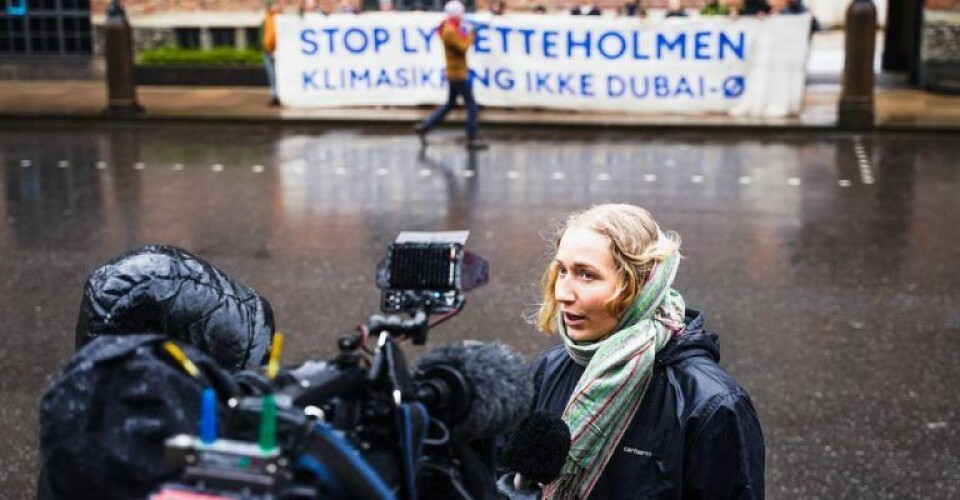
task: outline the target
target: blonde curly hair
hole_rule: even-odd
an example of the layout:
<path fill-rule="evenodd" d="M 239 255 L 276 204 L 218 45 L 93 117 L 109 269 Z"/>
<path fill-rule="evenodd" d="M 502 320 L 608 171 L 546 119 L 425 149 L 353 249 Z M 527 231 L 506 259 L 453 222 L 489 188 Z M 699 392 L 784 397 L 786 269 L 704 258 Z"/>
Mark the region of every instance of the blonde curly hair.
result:
<path fill-rule="evenodd" d="M 618 319 L 634 301 L 648 278 L 653 267 L 656 263 L 665 259 L 680 247 L 680 236 L 674 232 L 663 233 L 648 211 L 636 206 L 627 204 L 604 204 L 594 206 L 588 210 L 572 213 L 556 228 L 552 242 L 554 255 L 566 230 L 575 227 L 590 229 L 608 238 L 619 282 L 616 291 L 606 303 L 607 310 Z M 555 287 L 559 271 L 557 263 L 553 260 L 548 266 L 541 280 L 542 299 L 535 323 L 540 331 L 547 334 L 555 333 L 558 306 L 555 294 Z"/>

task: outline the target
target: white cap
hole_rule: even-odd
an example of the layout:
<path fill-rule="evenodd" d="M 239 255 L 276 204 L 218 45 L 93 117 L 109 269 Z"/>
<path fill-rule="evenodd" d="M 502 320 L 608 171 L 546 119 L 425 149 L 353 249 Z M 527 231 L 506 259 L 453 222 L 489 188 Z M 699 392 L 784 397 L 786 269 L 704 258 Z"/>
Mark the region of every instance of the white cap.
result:
<path fill-rule="evenodd" d="M 444 12 L 447 16 L 454 17 L 462 17 L 465 11 L 464 5 L 461 1 L 457 0 L 450 0 L 445 3 Z"/>

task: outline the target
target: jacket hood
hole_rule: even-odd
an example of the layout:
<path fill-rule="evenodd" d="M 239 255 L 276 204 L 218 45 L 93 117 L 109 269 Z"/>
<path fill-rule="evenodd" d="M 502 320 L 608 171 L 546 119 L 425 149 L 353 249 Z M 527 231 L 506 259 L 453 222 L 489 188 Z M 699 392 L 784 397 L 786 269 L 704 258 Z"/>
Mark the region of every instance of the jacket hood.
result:
<path fill-rule="evenodd" d="M 705 318 L 701 312 L 687 308 L 684 320 L 686 326 L 683 334 L 670 342 L 658 353 L 656 362 L 657 366 L 664 366 L 673 364 L 688 358 L 700 356 L 711 358 L 714 362 L 719 362 L 720 356 L 718 334 L 705 329 Z"/>
<path fill-rule="evenodd" d="M 182 249 L 164 245 L 148 245 L 124 253 L 93 272 L 86 283 L 75 333 L 77 349 L 101 335 L 159 334 L 191 344 L 212 357 L 225 369 L 234 370 L 257 367 L 264 362 L 274 330 L 273 314 L 269 302 L 255 291 L 237 282 L 210 263 Z"/>

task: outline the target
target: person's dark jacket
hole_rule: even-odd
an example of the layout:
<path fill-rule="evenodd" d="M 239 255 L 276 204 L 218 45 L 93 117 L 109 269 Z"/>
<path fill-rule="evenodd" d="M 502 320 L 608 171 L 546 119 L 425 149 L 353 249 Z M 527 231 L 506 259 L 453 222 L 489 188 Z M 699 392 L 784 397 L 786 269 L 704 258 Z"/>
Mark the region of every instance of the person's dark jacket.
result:
<path fill-rule="evenodd" d="M 93 272 L 86 281 L 75 333 L 77 349 L 101 335 L 124 335 L 134 333 L 155 333 L 188 343 L 213 357 L 223 368 L 233 371 L 260 366 L 266 359 L 274 328 L 273 314 L 269 302 L 255 291 L 237 282 L 207 261 L 179 248 L 163 245 L 147 245 L 122 254 Z"/>
<path fill-rule="evenodd" d="M 685 333 L 667 344 L 656 356 L 653 375 L 639 409 L 590 495 L 591 499 L 760 499 L 764 497 L 764 440 L 756 412 L 746 391 L 718 365 L 719 353 L 717 334 L 704 330 L 704 316 L 688 308 Z M 561 344 L 548 350 L 532 363 L 536 393 L 535 409 L 562 413 L 584 369 L 570 358 Z"/>
<path fill-rule="evenodd" d="M 582 12 L 580 7 L 575 7 L 571 9 L 570 14 L 580 16 L 578 15 L 595 16 L 601 16 L 602 14 L 599 8 L 593 5 L 590 5 L 586 13 Z"/>
<path fill-rule="evenodd" d="M 767 14 L 771 11 L 770 7 L 765 0 L 746 0 L 740 13 L 747 16 L 765 14 Z"/>

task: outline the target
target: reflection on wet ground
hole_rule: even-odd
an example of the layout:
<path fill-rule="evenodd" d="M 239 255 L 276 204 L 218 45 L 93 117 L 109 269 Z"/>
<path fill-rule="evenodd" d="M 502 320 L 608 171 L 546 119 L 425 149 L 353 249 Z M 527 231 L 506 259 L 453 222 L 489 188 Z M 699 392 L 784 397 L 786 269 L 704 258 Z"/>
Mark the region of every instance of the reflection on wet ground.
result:
<path fill-rule="evenodd" d="M 470 247 L 491 261 L 491 284 L 473 293 L 464 314 L 431 334 L 434 343 L 455 339 L 502 340 L 530 356 L 553 342 L 534 333 L 522 317 L 537 303 L 536 284 L 548 253 L 543 229 L 569 211 L 602 202 L 631 202 L 650 209 L 663 226 L 681 233 L 685 257 L 677 284 L 690 305 L 706 312 L 709 326 L 721 333 L 723 364 L 750 390 L 767 436 L 767 489 L 769 498 L 954 498 L 960 495 L 960 303 L 960 270 L 956 267 L 960 146 L 953 137 L 840 135 L 767 137 L 520 135 L 493 139 L 491 150 L 469 156 L 451 135 L 439 134 L 423 156 L 413 136 L 358 132 L 268 131 L 250 127 L 160 127 L 83 129 L 79 127 L 0 131 L 0 308 L 7 332 L 0 337 L 0 390 L 7 400 L 0 408 L 0 497 L 32 498 L 36 464 L 36 407 L 42 390 L 73 349 L 73 326 L 86 273 L 120 251 L 149 242 L 173 243 L 203 255 L 270 298 L 288 342 L 287 362 L 332 355 L 336 337 L 376 310 L 373 267 L 399 230 L 470 229 Z"/>

